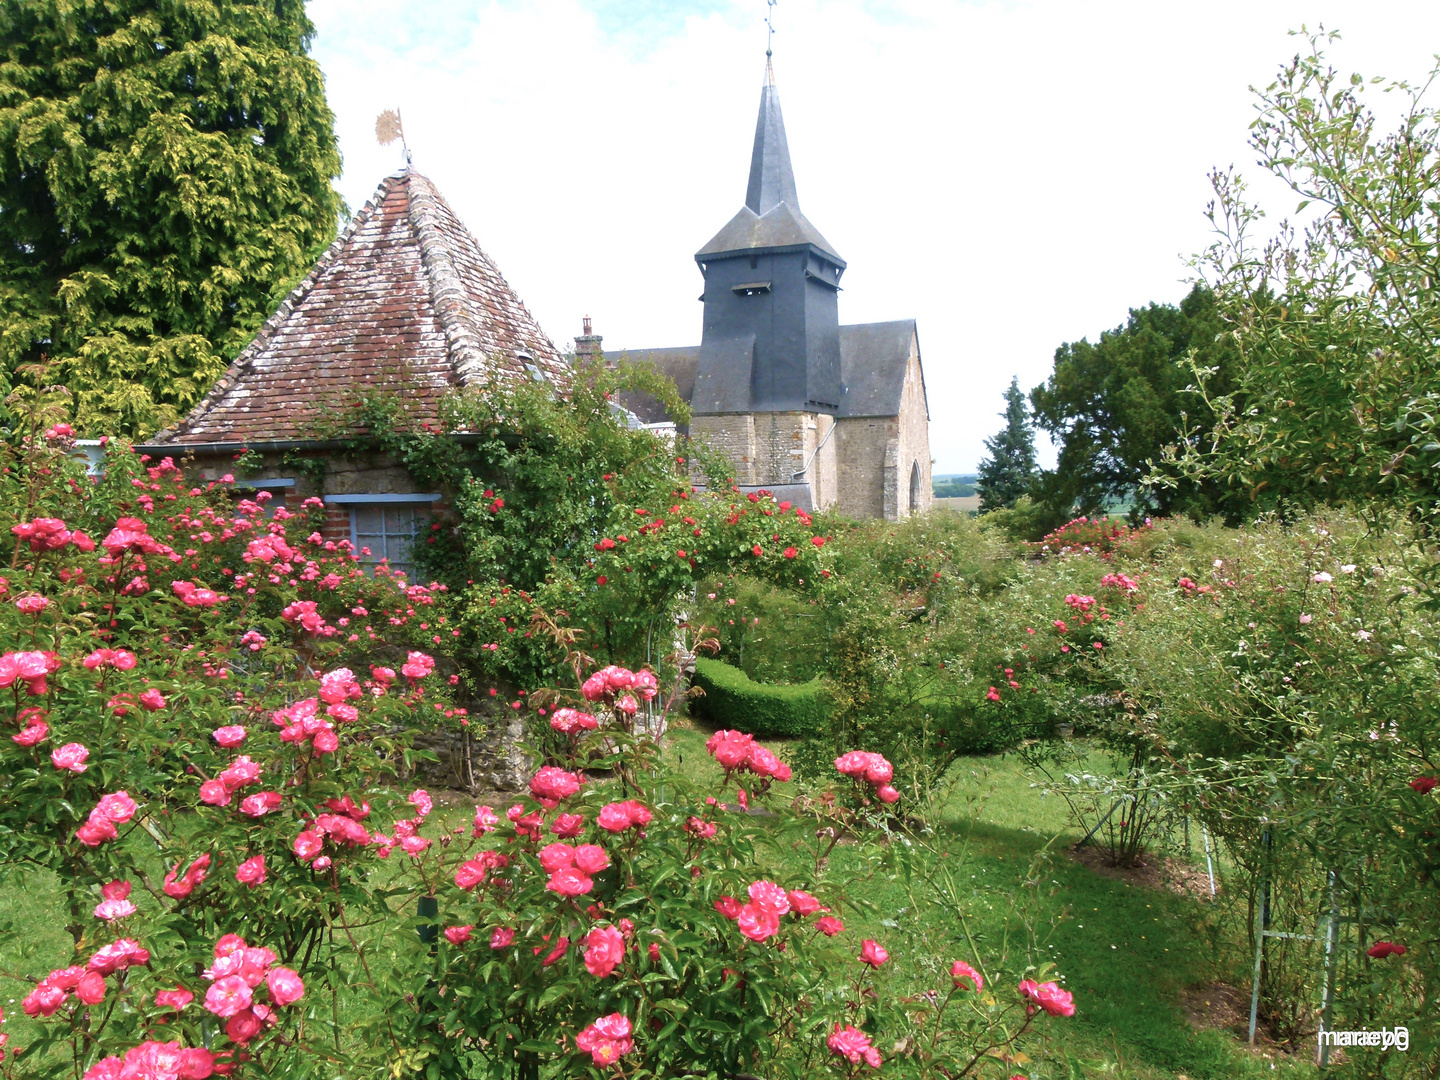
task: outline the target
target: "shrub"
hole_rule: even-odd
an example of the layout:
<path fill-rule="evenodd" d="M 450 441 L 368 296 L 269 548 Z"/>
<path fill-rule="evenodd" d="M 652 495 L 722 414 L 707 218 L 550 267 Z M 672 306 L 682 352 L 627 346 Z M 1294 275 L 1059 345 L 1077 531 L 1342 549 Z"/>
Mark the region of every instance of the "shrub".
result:
<path fill-rule="evenodd" d="M 696 662 L 694 684 L 704 689 L 704 695 L 695 701 L 695 710 L 720 728 L 733 728 L 758 737 L 802 737 L 819 733 L 825 726 L 825 698 L 822 681 L 818 678 L 800 685 L 768 685 L 755 682 L 743 671 L 721 661 L 699 658 Z"/>

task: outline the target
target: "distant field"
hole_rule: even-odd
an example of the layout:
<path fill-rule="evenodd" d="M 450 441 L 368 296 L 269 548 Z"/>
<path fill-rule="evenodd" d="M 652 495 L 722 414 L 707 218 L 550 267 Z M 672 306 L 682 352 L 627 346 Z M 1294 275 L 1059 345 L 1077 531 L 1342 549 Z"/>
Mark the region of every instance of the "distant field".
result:
<path fill-rule="evenodd" d="M 980 502 L 979 494 L 962 497 L 936 498 L 932 501 L 936 507 L 956 512 L 970 513 L 978 511 Z"/>

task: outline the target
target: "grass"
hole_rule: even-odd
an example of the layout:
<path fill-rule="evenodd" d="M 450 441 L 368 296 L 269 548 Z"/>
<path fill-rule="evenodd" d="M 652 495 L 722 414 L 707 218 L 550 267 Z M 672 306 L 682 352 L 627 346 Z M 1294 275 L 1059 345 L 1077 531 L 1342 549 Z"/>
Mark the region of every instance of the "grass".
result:
<path fill-rule="evenodd" d="M 1038 1078 L 1131 1077 L 1140 1080 L 1221 1080 L 1233 1077 L 1315 1074 L 1309 1063 L 1253 1054 L 1231 1033 L 1193 1028 L 1179 1003 L 1186 986 L 1206 985 L 1235 974 L 1221 969 L 1205 929 L 1213 913 L 1201 901 L 1103 876 L 1070 858 L 1067 851 L 1080 839 L 1062 799 L 1033 784 L 1017 757 L 963 759 L 952 775 L 954 788 L 933 812 L 933 832 L 908 867 L 866 865 L 855 848 L 836 848 L 836 868 L 859 874 L 858 911 L 846 915 L 847 931 L 891 943 L 893 992 L 909 994 L 943 984 L 951 960 L 972 958 L 965 931 L 989 964 L 1008 950 L 1011 968 L 1026 945 L 1038 960 L 1052 962 L 1078 1004 L 1075 1019 L 1048 1021 L 1025 1047 L 1024 1075 Z M 720 773 L 704 752 L 704 730 L 674 728 L 668 751 L 672 762 L 699 784 L 714 784 Z"/>

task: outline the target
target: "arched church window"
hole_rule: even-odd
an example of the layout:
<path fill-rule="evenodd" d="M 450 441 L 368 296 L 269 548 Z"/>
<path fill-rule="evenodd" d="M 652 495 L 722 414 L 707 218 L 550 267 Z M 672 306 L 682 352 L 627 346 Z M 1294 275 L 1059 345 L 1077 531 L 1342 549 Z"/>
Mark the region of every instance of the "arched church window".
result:
<path fill-rule="evenodd" d="M 917 461 L 912 463 L 912 469 L 910 478 L 909 501 L 909 512 L 913 514 L 918 513 L 920 506 L 921 484 L 921 472 Z"/>

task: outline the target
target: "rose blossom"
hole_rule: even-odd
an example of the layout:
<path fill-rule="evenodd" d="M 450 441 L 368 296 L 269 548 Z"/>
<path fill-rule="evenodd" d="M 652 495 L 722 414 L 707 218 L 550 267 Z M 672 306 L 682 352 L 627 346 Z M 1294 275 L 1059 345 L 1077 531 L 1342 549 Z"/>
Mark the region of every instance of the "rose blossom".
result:
<path fill-rule="evenodd" d="M 551 825 L 550 831 L 561 838 L 572 839 L 579 836 L 583 828 L 584 822 L 583 816 L 578 814 L 559 814 Z"/>
<path fill-rule="evenodd" d="M 586 874 L 596 874 L 608 867 L 610 863 L 608 854 L 602 847 L 592 844 L 582 844 L 575 849 L 573 854 L 575 866 Z"/>
<path fill-rule="evenodd" d="M 208 990 L 204 1002 L 204 1007 L 212 1013 L 223 1018 L 229 1018 L 252 1004 L 252 989 L 240 975 L 230 975 L 215 981 Z"/>
<path fill-rule="evenodd" d="M 714 902 L 714 909 L 727 919 L 734 920 L 740 915 L 742 908 L 738 900 L 729 896 L 723 896 Z"/>
<path fill-rule="evenodd" d="M 228 748 L 240 745 L 245 739 L 247 732 L 245 727 L 240 725 L 231 725 L 216 729 L 211 735 L 220 746 Z"/>
<path fill-rule="evenodd" d="M 598 978 L 603 978 L 611 974 L 624 958 L 625 946 L 624 939 L 620 932 L 613 927 L 598 927 L 590 931 L 585 941 L 584 963 L 590 974 Z"/>
<path fill-rule="evenodd" d="M 251 817 L 260 817 L 279 809 L 282 802 L 282 797 L 280 793 L 275 791 L 266 791 L 253 794 L 242 800 L 239 808 L 241 813 Z"/>
<path fill-rule="evenodd" d="M 545 766 L 538 770 L 528 783 L 532 796 L 544 806 L 553 808 L 560 801 L 576 793 L 581 785 L 581 777 L 554 766 Z"/>
<path fill-rule="evenodd" d="M 182 1010 L 195 998 L 193 993 L 183 988 L 178 988 L 174 990 L 163 990 L 156 993 L 155 1002 L 156 1006 L 174 1008 L 178 1011 Z"/>
<path fill-rule="evenodd" d="M 612 1065 L 633 1049 L 632 1028 L 628 1018 L 617 1012 L 597 1019 L 575 1036 L 578 1051 L 590 1053 L 594 1064 L 605 1066 Z"/>
<path fill-rule="evenodd" d="M 737 918 L 737 924 L 742 934 L 756 942 L 763 942 L 779 931 L 779 916 L 772 910 L 754 903 L 748 903 L 742 907 Z"/>
<path fill-rule="evenodd" d="M 252 888 L 264 883 L 267 877 L 263 855 L 257 855 L 240 863 L 235 875 L 237 881 Z"/>
<path fill-rule="evenodd" d="M 800 890 L 791 890 L 787 894 L 790 910 L 801 916 L 807 916 L 821 909 L 820 901 L 808 893 Z"/>
<path fill-rule="evenodd" d="M 748 886 L 748 894 L 752 903 L 778 917 L 789 913 L 790 907 L 788 896 L 784 889 L 772 882 L 765 880 L 759 880 Z"/>
<path fill-rule="evenodd" d="M 871 1046 L 868 1036 L 863 1032 L 849 1025 L 842 1028 L 837 1020 L 827 1040 L 827 1044 L 833 1054 L 844 1058 L 853 1064 L 858 1064 L 862 1059 L 872 1068 L 880 1068 L 881 1060 L 878 1050 Z"/>
<path fill-rule="evenodd" d="M 828 937 L 832 937 L 842 932 L 844 928 L 843 923 L 840 919 L 832 916 L 824 916 L 817 920 L 816 928 Z"/>
<path fill-rule="evenodd" d="M 557 842 L 547 845 L 538 852 L 538 859 L 546 872 L 552 874 L 562 869 L 575 865 L 575 849 L 567 844 Z"/>
<path fill-rule="evenodd" d="M 80 743 L 68 743 L 51 752 L 52 762 L 57 770 L 78 773 L 84 773 L 88 767 L 85 762 L 89 755 L 88 749 Z"/>
<path fill-rule="evenodd" d="M 983 976 L 975 969 L 963 961 L 957 961 L 953 963 L 950 971 L 954 985 L 958 989 L 963 989 L 963 980 L 969 979 L 972 984 L 970 988 L 977 992 L 983 989 L 984 983 Z"/>
<path fill-rule="evenodd" d="M 1033 980 L 1022 980 L 1018 988 L 1021 994 L 1027 998 L 1027 1012 L 1033 1012 L 1036 1005 L 1052 1016 L 1073 1016 L 1075 1011 L 1072 995 L 1053 982 L 1038 984 Z"/>
<path fill-rule="evenodd" d="M 872 939 L 863 939 L 859 959 L 864 963 L 876 968 L 882 966 L 889 958 L 888 951 Z"/>
<path fill-rule="evenodd" d="M 560 895 L 570 897 L 589 893 L 593 886 L 593 879 L 574 867 L 565 867 L 552 874 L 546 886 L 547 890 L 556 892 Z"/>
<path fill-rule="evenodd" d="M 508 947 L 513 941 L 515 934 L 515 930 L 507 927 L 498 927 L 492 933 L 489 946 L 493 949 L 502 949 Z"/>
<path fill-rule="evenodd" d="M 127 792 L 122 790 L 102 796 L 97 805 L 96 810 L 104 817 L 112 822 L 120 824 L 129 822 L 136 811 L 137 805 Z"/>
<path fill-rule="evenodd" d="M 292 970 L 284 967 L 273 967 L 266 976 L 266 984 L 269 990 L 271 1001 L 278 1006 L 288 1006 L 303 997 L 305 988 L 300 976 Z"/>

